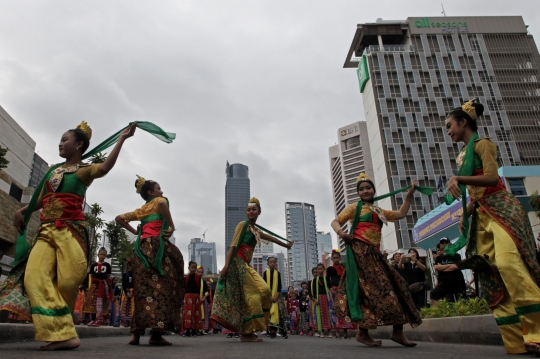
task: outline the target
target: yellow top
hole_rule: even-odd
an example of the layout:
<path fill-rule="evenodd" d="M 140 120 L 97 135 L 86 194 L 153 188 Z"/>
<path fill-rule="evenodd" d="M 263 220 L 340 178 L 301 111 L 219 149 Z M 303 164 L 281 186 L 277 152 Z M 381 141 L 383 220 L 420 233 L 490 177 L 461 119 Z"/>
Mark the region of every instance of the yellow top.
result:
<path fill-rule="evenodd" d="M 163 197 L 156 197 L 144 205 L 140 208 L 135 210 L 135 211 L 122 214 L 121 217 L 127 222 L 134 221 L 138 221 L 151 214 L 155 214 L 160 212 L 158 207 L 160 202 L 165 202 L 166 204 L 166 199 Z"/>
<path fill-rule="evenodd" d="M 337 217 L 338 222 L 342 225 L 349 221 L 354 221 L 354 216 L 356 212 L 357 203 L 353 203 L 344 209 Z M 392 222 L 398 219 L 400 213 L 396 211 L 392 211 L 381 209 L 382 213 L 383 213 L 387 220 Z M 360 216 L 367 214 L 372 211 L 369 206 L 364 204 L 361 210 Z"/>
<path fill-rule="evenodd" d="M 273 237 L 261 231 L 255 227 L 252 227 L 250 224 L 249 229 L 253 234 L 254 234 L 255 238 L 263 241 L 263 243 L 268 244 Z M 237 226 L 235 230 L 235 232 L 231 246 L 234 247 L 238 246 L 240 240 L 241 240 L 240 236 L 242 232 L 245 222 L 240 222 Z"/>
<path fill-rule="evenodd" d="M 497 179 L 499 178 L 498 171 L 498 166 L 496 158 L 497 148 L 495 144 L 489 139 L 482 138 L 475 141 L 474 147 L 474 151 L 482 163 L 475 163 L 475 170 L 482 168 L 483 170 L 483 175 L 489 176 Z M 487 187 L 467 185 L 467 189 L 472 199 L 476 200 L 482 197 Z M 465 153 L 466 147 L 465 145 L 456 160 L 459 167 L 461 167 Z"/>

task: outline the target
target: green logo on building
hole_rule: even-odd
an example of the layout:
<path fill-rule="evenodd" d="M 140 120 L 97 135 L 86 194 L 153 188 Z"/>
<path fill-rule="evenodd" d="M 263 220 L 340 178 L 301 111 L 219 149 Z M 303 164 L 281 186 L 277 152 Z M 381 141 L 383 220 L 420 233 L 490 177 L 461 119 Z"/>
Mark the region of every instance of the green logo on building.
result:
<path fill-rule="evenodd" d="M 451 21 L 445 22 L 430 22 L 428 18 L 423 18 L 420 20 L 413 21 L 416 28 L 451 28 L 464 27 L 468 27 L 467 23 L 465 22 L 449 22 Z"/>
<path fill-rule="evenodd" d="M 369 76 L 369 70 L 367 62 L 367 59 L 365 55 L 363 55 L 359 63 L 358 69 L 357 70 L 357 74 L 360 88 L 360 92 L 363 93 L 366 84 L 370 77 Z"/>

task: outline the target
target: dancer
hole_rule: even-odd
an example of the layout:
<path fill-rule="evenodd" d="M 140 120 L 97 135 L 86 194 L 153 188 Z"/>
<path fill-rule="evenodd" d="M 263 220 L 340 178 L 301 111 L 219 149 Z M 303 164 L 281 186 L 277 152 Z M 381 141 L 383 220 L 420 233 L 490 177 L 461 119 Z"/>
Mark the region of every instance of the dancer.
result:
<path fill-rule="evenodd" d="M 149 340 L 149 345 L 172 345 L 161 336 L 167 331 L 180 332 L 182 323 L 181 305 L 184 292 L 184 266 L 183 257 L 179 249 L 173 244 L 169 240 L 175 229 L 169 208 L 169 201 L 164 196 L 159 183 L 139 177 L 135 183 L 136 191 L 147 203 L 133 212 L 118 215 L 115 219 L 118 224 L 132 233 L 138 235 L 134 245 L 134 252 L 131 259 L 131 267 L 135 281 L 133 291 L 135 308 L 131 326 L 132 337 L 129 344 L 134 345 L 139 344 L 141 334 L 148 328 L 152 328 L 152 334 Z M 130 221 L 141 221 L 141 227 L 139 232 L 129 224 Z"/>
<path fill-rule="evenodd" d="M 118 284 L 118 277 L 114 277 L 111 279 L 112 285 L 112 300 L 110 306 L 110 325 L 115 327 L 119 327 L 120 311 L 120 306 L 121 290 Z"/>
<path fill-rule="evenodd" d="M 216 330 L 214 323 L 211 319 L 211 310 L 213 302 L 213 288 L 212 290 L 213 279 L 209 277 L 206 281 L 208 293 L 203 303 L 204 307 L 204 313 L 205 317 L 203 323 L 203 334 L 210 334 L 211 329 L 215 334 Z"/>
<path fill-rule="evenodd" d="M 35 340 L 51 343 L 38 349 L 43 350 L 74 349 L 80 345 L 71 314 L 76 300 L 78 288 L 86 276 L 89 246 L 85 218 L 82 208 L 87 189 L 95 179 L 105 176 L 114 166 L 125 140 L 133 136 L 137 123 L 116 134 L 105 143 L 83 156 L 89 145 L 93 131 L 84 120 L 77 128 L 69 130 L 62 135 L 59 145 L 59 155 L 65 159 L 64 163 L 52 166 L 37 187 L 28 205 L 18 210 L 15 215 L 14 224 L 20 234 L 17 240 L 14 267 L 6 281 L 0 285 L 0 310 L 8 310 L 25 316 L 26 320 L 33 320 L 35 328 Z M 41 226 L 33 242 L 33 247 L 27 242 L 26 229 L 32 212 L 43 209 L 40 215 Z M 85 164 L 81 161 L 107 148 L 118 141 L 115 147 L 103 163 L 90 165 Z"/>
<path fill-rule="evenodd" d="M 251 262 L 255 246 L 261 242 L 272 242 L 287 248 L 292 248 L 293 242 L 285 243 L 261 231 L 261 229 L 275 235 L 255 223 L 261 213 L 261 207 L 259 201 L 253 197 L 249 202 L 246 209 L 247 220 L 238 224 L 232 243 L 227 256 L 225 265 L 221 272 L 221 278 L 217 288 L 212 309 L 212 319 L 234 332 L 242 332 L 240 340 L 246 342 L 259 342 L 263 340 L 256 336 L 255 331 L 265 331 L 270 308 L 270 288 L 261 277 L 249 264 Z"/>
<path fill-rule="evenodd" d="M 344 264 L 341 264 L 341 255 L 339 250 L 333 248 L 331 258 L 333 265 L 327 268 L 326 272 L 330 282 L 330 290 L 333 297 L 335 297 L 337 293 L 340 280 L 345 270 Z M 340 329 L 343 330 L 343 339 L 349 339 L 348 333 L 348 329 L 355 329 L 353 322 L 348 322 L 339 316 L 333 311 L 332 322 L 335 330 L 335 334 L 336 338 L 340 338 Z"/>
<path fill-rule="evenodd" d="M 281 295 L 282 287 L 281 275 L 277 269 L 277 259 L 271 255 L 267 259 L 268 268 L 263 274 L 264 281 L 269 285 L 271 294 L 270 299 L 271 304 L 270 309 L 270 315 L 268 329 L 268 334 L 270 338 L 276 338 L 277 328 L 281 328 L 280 333 L 287 340 L 287 333 L 284 329 L 285 325 L 285 321 L 282 314 L 284 305 Z"/>
<path fill-rule="evenodd" d="M 329 290 L 330 279 L 325 274 L 325 268 L 324 264 L 320 263 L 317 266 L 317 275 L 311 283 L 310 291 L 310 295 L 314 303 L 314 310 L 313 314 L 316 318 L 317 325 L 316 330 L 322 339 L 325 337 L 325 329 L 328 333 L 327 336 L 332 339 L 331 331 L 332 325 L 333 307 L 332 296 Z"/>
<path fill-rule="evenodd" d="M 298 298 L 298 294 L 295 292 L 291 294 L 291 301 L 289 306 L 290 330 L 290 334 L 294 335 L 298 335 L 299 333 L 299 329 L 300 311 L 299 306 L 300 306 Z"/>
<path fill-rule="evenodd" d="M 105 261 L 107 254 L 107 250 L 103 247 L 101 247 L 98 252 L 98 261 L 91 264 L 89 271 L 89 281 L 87 297 L 83 312 L 91 315 L 91 321 L 86 325 L 98 327 L 104 324 L 104 319 L 109 317 L 109 305 L 112 299 L 112 287 L 110 277 L 112 270 L 111 265 Z"/>
<path fill-rule="evenodd" d="M 301 284 L 302 290 L 300 294 L 299 303 L 300 314 L 299 325 L 300 335 L 309 335 L 310 331 L 309 322 L 309 305 L 310 307 L 309 301 L 308 284 L 305 280 Z"/>
<path fill-rule="evenodd" d="M 189 273 L 185 279 L 185 289 L 183 315 L 183 328 L 186 332 L 182 335 L 187 337 L 194 336 L 199 336 L 200 332 L 199 331 L 203 329 L 202 317 L 203 313 L 202 300 L 205 299 L 208 293 L 208 289 L 206 283 L 197 272 L 197 263 L 191 260 L 188 264 Z"/>
<path fill-rule="evenodd" d="M 447 132 L 454 142 L 461 142 L 465 144 L 456 160 L 459 167 L 459 173 L 448 181 L 448 191 L 452 198 L 448 198 L 447 203 L 461 197 L 464 215 L 460 222 L 461 236 L 457 242 L 445 248 L 445 252 L 450 255 L 467 245 L 467 260 L 457 263 L 458 269 L 476 268 L 483 288 L 488 288 L 485 292 L 502 335 L 507 353 L 518 354 L 526 351 L 540 355 L 540 267 L 535 258 L 535 245 L 530 222 L 526 212 L 514 195 L 506 191 L 504 184 L 497 171 L 497 163 L 496 146 L 490 139 L 478 137 L 478 130 L 477 118 L 483 115 L 484 106 L 472 100 L 448 113 L 445 124 Z M 470 196 L 470 203 L 466 203 L 465 186 Z M 472 214 L 472 222 L 469 229 L 468 217 Z"/>
<path fill-rule="evenodd" d="M 74 306 L 73 315 L 72 313 L 74 325 L 75 324 L 80 324 L 83 322 L 84 316 L 83 311 L 86 294 L 85 289 L 83 285 L 80 285 L 76 300 Z"/>
<path fill-rule="evenodd" d="M 200 265 L 197 268 L 197 273 L 200 278 L 200 284 L 199 288 L 201 288 L 200 298 L 201 306 L 201 319 L 203 328 L 200 330 L 198 335 L 208 334 L 208 329 L 210 325 L 209 311 L 207 303 L 209 293 L 209 289 L 208 285 L 204 279 L 204 267 Z M 202 289 L 206 284 L 206 289 L 204 293 Z"/>
<path fill-rule="evenodd" d="M 131 259 L 128 259 L 127 270 L 122 277 L 122 294 L 120 314 L 120 325 L 124 327 L 130 327 L 133 316 L 134 308 L 135 306 L 133 292 L 134 284 L 133 279 L 133 275 L 131 271 Z"/>
<path fill-rule="evenodd" d="M 385 222 L 399 220 L 407 215 L 417 183 L 415 179 L 399 211 L 390 211 L 382 209 L 374 205 L 375 186 L 366 174 L 362 173 L 357 177 L 357 190 L 361 200 L 356 204 L 351 204 L 332 221 L 331 225 L 334 230 L 348 245 L 347 262 L 347 269 L 341 278 L 338 295 L 344 296 L 337 301 L 346 304 L 339 307 L 339 314 L 347 320 L 352 320 L 357 322 L 359 329 L 356 340 L 369 346 L 380 346 L 383 342 L 374 340 L 369 336 L 368 329 L 374 329 L 380 325 L 393 325 L 392 340 L 405 346 L 413 346 L 417 344 L 408 340 L 403 333 L 403 323 L 410 323 L 412 327 L 418 326 L 422 322 L 413 301 L 406 282 L 397 271 L 390 266 L 385 257 L 380 251 L 381 229 Z M 346 234 L 340 227 L 348 221 L 352 221 L 351 234 Z M 407 189 L 400 189 L 393 194 Z"/>
<path fill-rule="evenodd" d="M 314 284 L 313 283 L 314 280 L 318 275 L 318 271 L 317 267 L 313 267 L 311 271 L 314 279 L 309 281 L 308 284 L 308 295 L 310 299 L 309 310 L 309 327 L 310 329 L 308 335 L 313 335 L 316 337 L 320 337 L 320 334 L 317 329 L 318 329 L 317 318 L 315 308 L 315 301 L 311 289 Z"/>

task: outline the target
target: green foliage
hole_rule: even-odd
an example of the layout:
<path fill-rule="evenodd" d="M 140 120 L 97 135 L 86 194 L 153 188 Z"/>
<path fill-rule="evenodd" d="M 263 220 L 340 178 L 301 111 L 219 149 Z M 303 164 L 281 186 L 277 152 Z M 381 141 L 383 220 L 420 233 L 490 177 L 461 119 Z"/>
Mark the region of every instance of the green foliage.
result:
<path fill-rule="evenodd" d="M 6 168 L 7 168 L 7 166 L 10 162 L 5 157 L 7 153 L 10 150 L 7 148 L 3 148 L 5 147 L 0 146 L 0 170 Z"/>
<path fill-rule="evenodd" d="M 529 203 L 532 208 L 536 213 L 537 217 L 540 218 L 540 196 L 538 190 L 536 190 L 531 196 L 529 202 Z"/>
<path fill-rule="evenodd" d="M 99 216 L 105 212 L 103 210 L 98 203 L 90 205 L 91 209 L 90 214 L 85 214 L 89 235 L 90 252 L 90 256 L 91 262 L 96 257 L 98 244 L 102 236 L 96 231 L 102 228 L 105 222 L 101 217 Z"/>
<path fill-rule="evenodd" d="M 133 244 L 130 240 L 124 228 L 114 221 L 112 221 L 105 224 L 105 227 L 103 231 L 107 238 L 110 245 L 110 251 L 108 255 L 109 258 L 116 258 L 120 264 L 122 271 L 126 268 L 128 259 L 132 257 L 131 256 L 133 251 Z"/>
<path fill-rule="evenodd" d="M 425 307 L 420 309 L 420 314 L 422 318 L 436 318 L 462 316 L 469 316 L 491 314 L 488 302 L 484 299 L 478 298 L 472 298 L 468 299 L 459 299 L 456 303 L 449 302 L 445 299 L 441 300 L 437 306 Z"/>
<path fill-rule="evenodd" d="M 92 164 L 100 164 L 104 162 L 107 158 L 107 153 L 104 153 L 100 152 L 95 155 L 91 157 L 90 156 L 89 162 Z"/>

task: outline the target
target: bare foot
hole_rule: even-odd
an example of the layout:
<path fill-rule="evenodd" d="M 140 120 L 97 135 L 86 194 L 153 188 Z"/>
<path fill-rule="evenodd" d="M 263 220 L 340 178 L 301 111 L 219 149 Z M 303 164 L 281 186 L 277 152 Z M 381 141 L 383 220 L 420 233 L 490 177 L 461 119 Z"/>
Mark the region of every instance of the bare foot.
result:
<path fill-rule="evenodd" d="M 378 346 L 382 346 L 382 341 L 380 340 L 374 340 L 374 339 L 370 337 L 369 333 L 361 330 L 358 330 L 356 337 L 357 341 L 368 346 L 372 346 L 373 347 Z"/>
<path fill-rule="evenodd" d="M 75 349 L 79 347 L 81 343 L 79 338 L 75 337 L 64 341 L 61 341 L 53 342 L 45 346 L 42 346 L 38 348 L 38 350 L 43 351 L 66 350 L 70 350 Z"/>
<path fill-rule="evenodd" d="M 263 340 L 264 339 L 259 338 L 254 334 L 242 334 L 240 340 L 242 342 L 262 342 Z"/>
<path fill-rule="evenodd" d="M 173 344 L 171 343 L 166 340 L 160 335 L 152 335 L 149 340 L 149 345 L 160 346 L 168 346 Z"/>
<path fill-rule="evenodd" d="M 139 345 L 140 338 L 140 334 L 138 333 L 133 333 L 132 336 L 131 340 L 127 343 L 130 345 Z"/>
<path fill-rule="evenodd" d="M 540 344 L 538 343 L 529 342 L 525 342 L 524 344 L 526 351 L 533 354 L 537 357 L 540 357 Z"/>
<path fill-rule="evenodd" d="M 404 335 L 403 331 L 399 330 L 401 331 L 394 331 L 390 339 L 393 341 L 406 347 L 413 347 L 417 345 L 417 344 L 418 343 L 409 341 Z"/>

